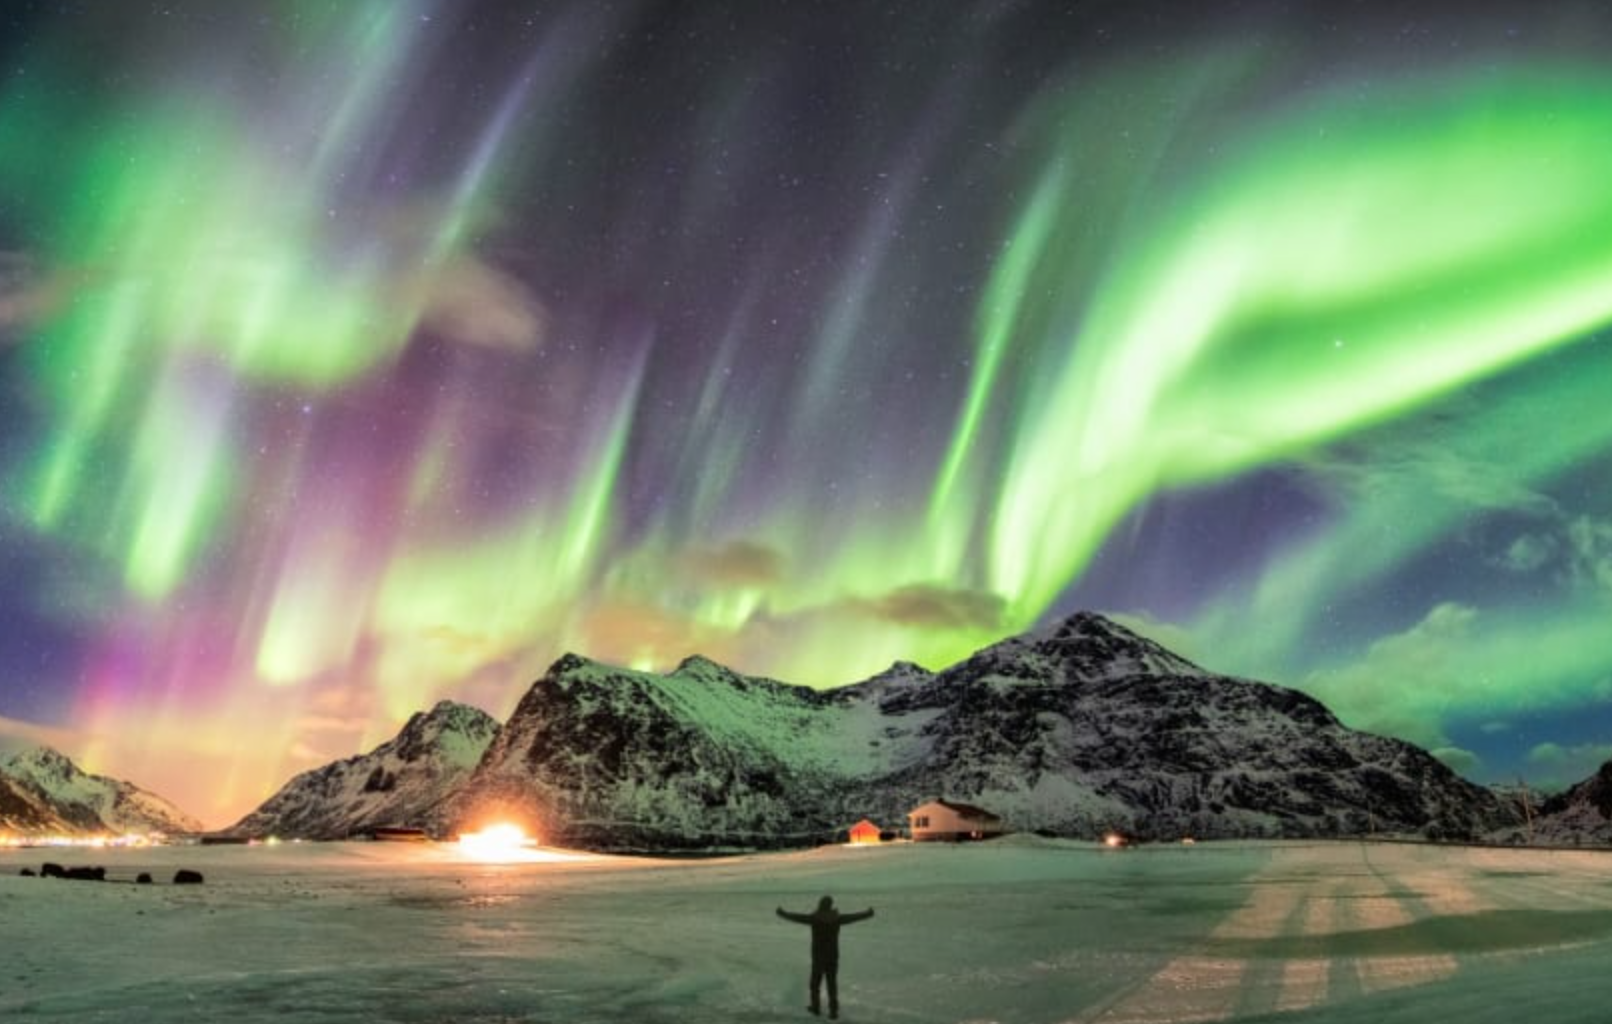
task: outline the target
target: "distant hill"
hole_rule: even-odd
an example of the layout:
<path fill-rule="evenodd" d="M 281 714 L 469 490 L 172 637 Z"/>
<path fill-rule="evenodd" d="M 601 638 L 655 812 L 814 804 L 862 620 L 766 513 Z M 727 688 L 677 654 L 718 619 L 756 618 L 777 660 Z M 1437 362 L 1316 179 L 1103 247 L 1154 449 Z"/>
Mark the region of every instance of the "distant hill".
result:
<path fill-rule="evenodd" d="M 1544 845 L 1612 845 L 1612 761 L 1601 766 L 1595 774 L 1564 791 L 1544 799 L 1535 806 L 1531 833 L 1532 843 Z M 1514 828 L 1497 837 L 1502 841 L 1527 842 L 1530 834 L 1523 828 Z"/>
<path fill-rule="evenodd" d="M 130 783 L 84 772 L 67 757 L 46 746 L 17 754 L 0 763 L 0 830 L 26 835 L 165 834 L 193 833 L 202 830 L 201 823 L 165 799 Z"/>
<path fill-rule="evenodd" d="M 273 835 L 319 839 L 345 838 L 382 826 L 420 827 L 436 832 L 446 831 L 443 802 L 465 783 L 499 729 L 498 721 L 475 707 L 444 700 L 428 712 L 415 713 L 395 737 L 366 754 L 343 760 L 297 775 L 261 806 L 224 832 L 256 836 Z"/>

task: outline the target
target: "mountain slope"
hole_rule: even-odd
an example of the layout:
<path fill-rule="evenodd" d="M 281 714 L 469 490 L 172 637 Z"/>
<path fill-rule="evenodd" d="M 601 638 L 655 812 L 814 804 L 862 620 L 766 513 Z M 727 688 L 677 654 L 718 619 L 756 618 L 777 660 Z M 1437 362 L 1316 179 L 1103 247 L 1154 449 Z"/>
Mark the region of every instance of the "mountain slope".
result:
<path fill-rule="evenodd" d="M 1090 837 L 1112 827 L 1147 836 L 1306 836 L 1392 832 L 1447 836 L 1473 835 L 1510 822 L 1502 802 L 1411 745 L 1346 729 L 1319 703 L 1295 691 L 1211 673 L 1099 616 L 1080 614 L 1040 631 L 1003 641 L 937 674 L 904 663 L 862 683 L 827 693 L 744 676 L 697 657 L 662 675 L 612 668 L 569 654 L 529 689 L 450 812 L 466 820 L 513 814 L 554 842 L 614 847 L 786 843 L 826 836 L 866 814 L 887 827 L 902 825 L 905 810 L 936 795 L 966 800 L 1000 813 L 1012 827 Z"/>
<path fill-rule="evenodd" d="M 342 838 L 381 826 L 410 826 L 440 833 L 446 827 L 441 814 L 443 801 L 466 781 L 499 729 L 498 722 L 478 708 L 443 700 L 429 712 L 415 713 L 395 737 L 366 754 L 346 759 L 297 775 L 261 806 L 226 831 L 230 833 L 321 839 Z"/>
<path fill-rule="evenodd" d="M 165 799 L 128 782 L 83 772 L 69 758 L 45 746 L 17 754 L 0 764 L 0 828 L 27 834 L 111 834 L 184 833 L 201 831 L 202 824 Z"/>
<path fill-rule="evenodd" d="M 1077 615 L 1051 628 L 990 647 L 883 706 L 936 709 L 929 753 L 909 769 L 882 782 L 912 798 L 941 791 L 986 805 L 1021 826 L 1087 836 L 1111 827 L 1151 837 L 1362 834 L 1374 830 L 1462 836 L 1482 831 L 1506 812 L 1489 792 L 1460 779 L 1428 754 L 1406 743 L 1346 729 L 1318 702 L 1298 692 L 1261 683 L 1214 675 L 1097 615 Z"/>
<path fill-rule="evenodd" d="M 765 843 L 832 829 L 834 820 L 819 807 L 846 775 L 832 758 L 840 718 L 830 710 L 844 700 L 837 695 L 739 675 L 701 658 L 692 658 L 665 676 L 614 668 L 568 653 L 528 690 L 482 761 L 465 792 L 455 800 L 454 814 L 469 828 L 493 817 L 514 817 L 549 840 L 588 845 L 684 845 L 719 835 L 728 842 Z"/>
<path fill-rule="evenodd" d="M 1532 825 L 1531 841 L 1544 844 L 1577 845 L 1612 845 L 1612 761 L 1601 765 L 1595 774 L 1564 791 L 1547 798 L 1537 808 Z M 1514 829 L 1500 839 L 1520 842 L 1528 839 L 1527 829 Z"/>

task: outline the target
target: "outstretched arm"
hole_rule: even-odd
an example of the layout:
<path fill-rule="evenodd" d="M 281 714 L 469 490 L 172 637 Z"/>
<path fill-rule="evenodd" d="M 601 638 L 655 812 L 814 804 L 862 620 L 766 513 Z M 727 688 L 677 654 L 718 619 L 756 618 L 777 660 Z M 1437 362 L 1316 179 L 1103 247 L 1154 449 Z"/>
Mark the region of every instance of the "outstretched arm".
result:
<path fill-rule="evenodd" d="M 840 924 L 850 924 L 869 919 L 874 916 L 874 911 L 871 907 L 865 911 L 842 915 L 840 918 Z"/>
<path fill-rule="evenodd" d="M 786 911 L 781 907 L 777 907 L 776 914 L 781 918 L 798 923 L 807 924 L 811 923 L 810 916 L 805 914 L 799 914 Z"/>

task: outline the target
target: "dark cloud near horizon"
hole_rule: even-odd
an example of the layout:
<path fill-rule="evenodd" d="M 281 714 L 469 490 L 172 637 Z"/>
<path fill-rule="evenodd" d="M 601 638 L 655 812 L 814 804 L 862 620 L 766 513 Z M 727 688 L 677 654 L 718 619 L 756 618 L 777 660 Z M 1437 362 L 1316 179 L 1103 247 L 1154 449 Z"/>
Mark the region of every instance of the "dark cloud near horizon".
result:
<path fill-rule="evenodd" d="M 754 541 L 736 540 L 718 546 L 693 548 L 685 552 L 680 559 L 683 569 L 701 582 L 718 587 L 767 587 L 783 582 L 786 561 L 783 553 L 770 546 Z"/>
<path fill-rule="evenodd" d="M 928 629 L 965 629 L 988 630 L 1000 628 L 1006 612 L 1006 602 L 999 594 L 930 584 L 909 584 L 866 602 L 866 606 L 878 617 L 905 626 Z"/>

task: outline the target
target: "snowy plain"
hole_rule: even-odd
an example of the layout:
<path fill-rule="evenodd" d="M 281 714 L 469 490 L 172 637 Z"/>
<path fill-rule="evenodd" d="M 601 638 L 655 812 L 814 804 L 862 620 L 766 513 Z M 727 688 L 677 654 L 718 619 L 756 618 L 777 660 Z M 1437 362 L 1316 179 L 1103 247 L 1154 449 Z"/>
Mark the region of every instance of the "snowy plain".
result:
<path fill-rule="evenodd" d="M 23 849 L 0 852 L 0 1021 L 480 1024 L 528 1022 L 760 1022 L 805 1020 L 808 931 L 774 917 L 775 906 L 807 912 L 827 892 L 847 911 L 873 906 L 878 916 L 842 932 L 842 1020 L 894 1024 L 1248 1021 L 1586 1022 L 1612 1020 L 1612 852 L 1511 850 L 1354 843 L 1220 843 L 1107 851 L 1076 843 L 1013 837 L 988 844 L 834 848 L 694 861 L 619 860 L 524 850 L 505 863 L 475 861 L 454 845 L 367 843 L 89 850 Z M 108 883 L 20 877 L 44 861 L 107 867 Z M 204 872 L 203 886 L 169 884 L 179 866 Z M 156 885 L 125 884 L 147 870 Z"/>

